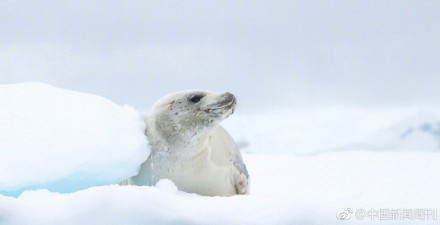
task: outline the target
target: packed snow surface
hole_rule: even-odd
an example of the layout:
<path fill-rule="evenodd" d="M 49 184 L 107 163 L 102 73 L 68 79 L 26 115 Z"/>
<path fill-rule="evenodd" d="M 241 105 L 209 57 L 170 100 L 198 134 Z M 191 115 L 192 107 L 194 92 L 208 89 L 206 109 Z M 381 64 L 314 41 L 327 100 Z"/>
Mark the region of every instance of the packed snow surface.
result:
<path fill-rule="evenodd" d="M 145 126 L 139 112 L 129 107 L 121 107 L 101 97 L 61 89 L 42 84 L 29 83 L 12 85 L 0 85 L 0 225 L 115 224 L 358 224 L 438 224 L 440 220 L 440 180 L 438 173 L 440 167 L 438 114 L 436 110 L 428 109 L 429 113 L 423 113 L 416 109 L 388 109 L 324 108 L 269 112 L 249 115 L 233 115 L 223 123 L 245 152 L 243 156 L 251 178 L 251 194 L 246 196 L 220 197 L 207 197 L 181 192 L 170 180 L 161 180 L 155 187 L 123 186 L 114 185 L 120 180 L 132 176 L 149 154 L 144 132 Z M 367 212 L 378 212 L 382 210 L 408 210 L 413 218 L 404 218 L 385 219 Z M 349 218 L 342 222 L 339 212 L 348 212 Z M 416 217 L 421 210 L 425 213 L 424 217 Z"/>
<path fill-rule="evenodd" d="M 348 221 L 341 221 L 336 218 L 337 212 L 348 207 L 354 210 L 420 208 L 426 209 L 439 208 L 440 201 L 438 169 L 440 162 L 440 154 L 411 152 L 411 153 L 341 152 L 308 157 L 299 157 L 283 155 L 263 154 L 243 155 L 252 177 L 251 195 L 245 196 L 223 197 L 206 197 L 180 192 L 169 180 L 163 180 L 154 187 L 124 186 L 107 186 L 95 187 L 69 194 L 52 193 L 45 190 L 27 191 L 18 198 L 0 197 L 0 225 L 33 224 L 55 225 L 62 224 L 129 224 L 133 225 L 156 224 L 316 224 L 438 224 L 439 220 L 428 217 L 424 220 L 381 220 L 377 217 L 373 218 L 356 219 L 354 214 Z"/>

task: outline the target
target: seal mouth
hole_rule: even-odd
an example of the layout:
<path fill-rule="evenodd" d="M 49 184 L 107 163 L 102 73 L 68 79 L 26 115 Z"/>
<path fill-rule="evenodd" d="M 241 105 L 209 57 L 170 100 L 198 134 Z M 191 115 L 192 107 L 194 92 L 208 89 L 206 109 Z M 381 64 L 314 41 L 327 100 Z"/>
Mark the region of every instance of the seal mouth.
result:
<path fill-rule="evenodd" d="M 215 116 L 224 114 L 228 112 L 230 112 L 228 116 L 233 114 L 234 113 L 237 102 L 236 97 L 229 93 L 224 94 L 227 95 L 223 99 L 213 104 L 208 105 L 206 109 L 202 110 L 207 114 Z"/>

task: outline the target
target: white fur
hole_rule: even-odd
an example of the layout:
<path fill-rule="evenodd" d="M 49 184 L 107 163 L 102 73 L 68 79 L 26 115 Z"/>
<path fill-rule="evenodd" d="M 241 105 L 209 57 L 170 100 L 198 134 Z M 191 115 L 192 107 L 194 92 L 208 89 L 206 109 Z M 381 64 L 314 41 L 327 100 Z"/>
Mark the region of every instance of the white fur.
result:
<path fill-rule="evenodd" d="M 249 192 L 248 175 L 240 154 L 232 138 L 219 124 L 224 119 L 228 117 L 234 111 L 236 102 L 235 97 L 228 93 L 220 94 L 207 91 L 185 91 L 165 96 L 156 103 L 145 119 L 147 126 L 146 134 L 151 145 L 152 151 L 147 161 L 142 164 L 139 174 L 129 179 L 128 183 L 138 185 L 153 185 L 161 179 L 170 179 L 182 191 L 210 196 L 229 196 L 237 194 L 245 194 Z M 200 102 L 192 103 L 189 98 L 196 95 L 204 95 Z"/>

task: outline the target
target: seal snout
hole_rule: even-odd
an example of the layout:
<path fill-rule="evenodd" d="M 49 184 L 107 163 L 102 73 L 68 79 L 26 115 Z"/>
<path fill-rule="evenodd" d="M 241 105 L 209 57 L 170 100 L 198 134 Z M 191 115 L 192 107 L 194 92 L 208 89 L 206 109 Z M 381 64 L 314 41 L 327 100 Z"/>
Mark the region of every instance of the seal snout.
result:
<path fill-rule="evenodd" d="M 225 99 L 226 101 L 231 102 L 236 102 L 236 99 L 234 95 L 229 92 L 225 92 L 227 93 L 224 93 Z"/>
<path fill-rule="evenodd" d="M 237 101 L 234 95 L 228 92 L 227 92 L 223 94 L 220 99 L 217 103 L 217 107 L 220 108 L 230 109 L 235 107 Z"/>
<path fill-rule="evenodd" d="M 234 95 L 228 92 L 227 92 L 220 95 L 219 96 L 215 102 L 215 103 L 210 104 L 206 109 L 204 109 L 205 112 L 211 114 L 223 114 L 230 110 L 231 110 L 231 115 L 235 110 L 235 106 L 236 108 L 237 101 Z"/>
<path fill-rule="evenodd" d="M 229 92 L 227 92 L 223 95 L 225 95 L 225 102 L 227 102 L 226 106 L 224 107 L 227 109 L 232 109 L 232 113 L 234 113 L 237 102 L 237 100 L 235 96 Z"/>

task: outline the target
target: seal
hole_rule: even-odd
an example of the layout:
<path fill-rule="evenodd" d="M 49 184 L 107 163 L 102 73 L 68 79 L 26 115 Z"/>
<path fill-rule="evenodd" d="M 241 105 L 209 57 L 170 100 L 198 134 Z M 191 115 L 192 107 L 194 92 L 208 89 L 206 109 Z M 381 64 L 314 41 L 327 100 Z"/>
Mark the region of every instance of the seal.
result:
<path fill-rule="evenodd" d="M 230 93 L 218 93 L 202 90 L 184 91 L 171 94 L 164 97 L 154 104 L 152 108 L 145 118 L 147 128 L 145 132 L 151 146 L 151 153 L 148 159 L 142 164 L 138 174 L 124 183 L 139 185 L 155 185 L 160 179 L 168 179 L 174 182 L 178 189 L 186 192 L 209 196 L 229 196 L 249 193 L 249 175 L 239 150 L 233 139 L 224 128 L 218 124 L 233 113 L 237 103 L 235 96 Z"/>

